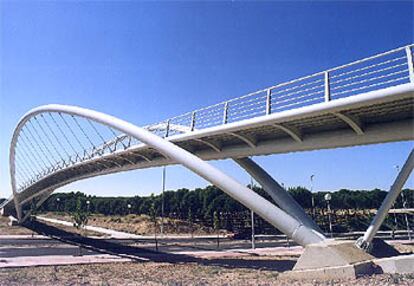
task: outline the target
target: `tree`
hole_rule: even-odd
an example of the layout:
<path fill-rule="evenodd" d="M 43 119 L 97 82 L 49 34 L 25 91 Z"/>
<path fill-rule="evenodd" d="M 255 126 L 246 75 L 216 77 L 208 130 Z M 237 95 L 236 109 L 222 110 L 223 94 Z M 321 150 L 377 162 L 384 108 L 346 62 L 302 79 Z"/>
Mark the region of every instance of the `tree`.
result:
<path fill-rule="evenodd" d="M 291 187 L 293 188 L 289 188 L 288 191 L 297 202 L 304 208 L 308 208 L 308 209 L 312 207 L 312 193 L 307 189 L 303 187 Z"/>
<path fill-rule="evenodd" d="M 83 211 L 81 199 L 78 196 L 76 207 L 76 209 L 72 216 L 74 223 L 73 225 L 78 229 L 80 229 L 82 236 L 82 231 L 83 229 L 86 225 L 88 221 L 88 213 Z M 79 255 L 82 255 L 82 248 L 79 244 Z"/>
<path fill-rule="evenodd" d="M 78 229 L 83 229 L 86 225 L 88 221 L 88 217 L 89 215 L 88 213 L 83 211 L 82 204 L 81 200 L 78 198 L 77 202 L 77 206 L 75 211 L 72 216 L 74 223 L 73 225 Z"/>

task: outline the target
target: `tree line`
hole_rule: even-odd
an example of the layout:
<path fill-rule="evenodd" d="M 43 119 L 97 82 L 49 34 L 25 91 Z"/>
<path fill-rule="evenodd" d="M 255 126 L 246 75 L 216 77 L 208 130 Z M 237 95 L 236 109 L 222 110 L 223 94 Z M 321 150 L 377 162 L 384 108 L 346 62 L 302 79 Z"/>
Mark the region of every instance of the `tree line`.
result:
<path fill-rule="evenodd" d="M 107 215 L 121 215 L 133 214 L 153 216 L 161 216 L 162 208 L 165 217 L 189 220 L 213 227 L 215 223 L 215 216 L 220 215 L 221 227 L 231 231 L 241 231 L 249 227 L 250 211 L 245 207 L 213 185 L 192 190 L 183 188 L 175 191 L 170 190 L 158 195 L 126 197 L 102 197 L 86 195 L 80 192 L 58 193 L 51 195 L 38 210 L 42 212 L 52 211 L 72 213 L 80 208 L 91 213 Z M 342 189 L 331 193 L 330 206 L 332 210 L 358 210 L 377 209 L 381 204 L 387 193 L 381 189 L 367 190 L 352 190 Z M 323 215 L 327 205 L 324 197 L 327 192 L 319 192 L 311 193 L 306 187 L 292 187 L 287 190 L 301 206 L 311 214 L 316 212 Z M 257 217 L 256 227 L 260 228 L 263 233 L 273 233 L 277 232 L 271 225 Z M 407 189 L 403 191 L 407 202 L 406 207 L 414 208 L 414 195 L 412 190 Z M 271 201 L 270 197 L 262 188 L 254 186 L 252 190 Z M 403 204 L 401 196 L 394 207 L 401 208 Z M 357 230 L 352 226 L 338 227 L 345 228 L 349 230 Z M 312 196 L 314 205 L 312 207 Z M 366 220 L 371 219 L 367 216 Z"/>
<path fill-rule="evenodd" d="M 211 217 L 215 211 L 222 212 L 229 212 L 234 213 L 247 210 L 246 208 L 216 187 L 214 186 L 208 186 L 205 188 L 198 188 L 191 190 L 184 188 L 173 191 L 170 190 L 158 195 L 126 197 L 105 197 L 91 196 L 80 192 L 60 193 L 52 194 L 42 205 L 39 210 L 42 211 L 50 211 L 73 212 L 76 208 L 78 201 L 85 210 L 88 206 L 90 213 L 97 213 L 107 215 L 125 215 L 130 213 L 137 214 L 148 214 L 153 203 L 157 214 L 161 213 L 162 205 L 164 205 L 164 215 L 177 218 L 186 219 L 190 211 L 194 217 Z M 331 196 L 330 205 L 331 209 L 377 209 L 385 198 L 387 192 L 379 189 L 369 190 L 354 190 L 343 189 L 333 192 L 329 192 Z M 314 207 L 319 208 L 326 208 L 327 203 L 324 197 L 328 192 L 319 192 L 311 193 L 306 187 L 292 187 L 287 190 L 293 197 L 304 209 L 312 209 L 312 195 L 314 202 Z M 407 207 L 411 208 L 414 204 L 414 198 L 413 191 L 406 188 L 403 192 L 407 201 Z M 272 201 L 271 197 L 261 188 L 256 186 L 252 189 L 257 193 L 269 200 Z M 400 208 L 404 206 L 401 197 L 397 201 L 395 207 Z"/>

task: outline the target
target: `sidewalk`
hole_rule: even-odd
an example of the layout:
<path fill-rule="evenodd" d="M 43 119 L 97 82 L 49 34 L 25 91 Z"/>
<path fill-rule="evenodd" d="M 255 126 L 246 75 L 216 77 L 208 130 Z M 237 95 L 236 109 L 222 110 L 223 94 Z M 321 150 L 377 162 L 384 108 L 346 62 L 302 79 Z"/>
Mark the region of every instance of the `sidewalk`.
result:
<path fill-rule="evenodd" d="M 112 238 L 121 239 L 151 239 L 155 236 L 151 235 L 139 235 L 118 231 L 96 226 L 86 225 L 84 228 L 87 230 L 108 235 Z M 36 220 L 58 224 L 73 227 L 73 223 L 71 222 L 55 219 L 45 217 L 41 216 L 36 216 Z M 158 238 L 168 238 L 173 239 L 188 238 L 192 237 L 189 235 L 173 235 L 169 234 L 165 235 L 158 234 Z M 211 235 L 194 236 L 194 238 L 217 238 L 216 234 Z M 224 235 L 220 235 L 220 238 L 224 238 Z"/>
<path fill-rule="evenodd" d="M 104 254 L 97 255 L 73 256 L 46 256 L 26 257 L 0 258 L 0 268 L 27 267 L 41 266 L 60 265 L 90 264 L 97 263 L 125 262 L 131 261 L 131 259 L 118 257 L 119 256 Z"/>
<path fill-rule="evenodd" d="M 83 228 L 89 231 L 92 231 L 108 235 L 112 238 L 124 239 L 128 238 L 129 239 L 135 239 L 144 238 L 144 236 L 127 233 L 99 227 L 87 225 Z M 36 216 L 36 219 L 40 221 L 48 222 L 61 225 L 73 227 L 73 223 L 71 222 L 60 220 L 49 218 L 48 218 L 41 216 Z"/>

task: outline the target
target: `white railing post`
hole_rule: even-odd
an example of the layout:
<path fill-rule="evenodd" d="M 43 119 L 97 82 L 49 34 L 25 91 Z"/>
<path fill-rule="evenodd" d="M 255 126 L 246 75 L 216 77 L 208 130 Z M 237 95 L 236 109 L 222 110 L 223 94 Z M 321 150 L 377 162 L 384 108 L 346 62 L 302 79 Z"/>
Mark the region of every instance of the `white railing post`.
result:
<path fill-rule="evenodd" d="M 410 45 L 405 48 L 406 53 L 408 66 L 409 74 L 409 78 L 411 83 L 414 83 L 414 64 L 412 52 Z"/>
<path fill-rule="evenodd" d="M 272 114 L 271 113 L 271 102 L 272 90 L 270 89 L 267 90 L 266 103 L 266 115 Z"/>
<path fill-rule="evenodd" d="M 192 131 L 194 131 L 195 125 L 196 116 L 196 112 L 194 112 L 196 111 L 192 112 L 191 122 L 190 129 Z"/>
<path fill-rule="evenodd" d="M 325 89 L 325 102 L 329 102 L 331 100 L 330 91 L 329 73 L 330 72 L 325 72 L 324 75 L 324 79 L 325 85 L 324 83 Z"/>
<path fill-rule="evenodd" d="M 228 102 L 225 102 L 223 114 L 223 124 L 226 124 L 227 123 L 228 115 Z"/>

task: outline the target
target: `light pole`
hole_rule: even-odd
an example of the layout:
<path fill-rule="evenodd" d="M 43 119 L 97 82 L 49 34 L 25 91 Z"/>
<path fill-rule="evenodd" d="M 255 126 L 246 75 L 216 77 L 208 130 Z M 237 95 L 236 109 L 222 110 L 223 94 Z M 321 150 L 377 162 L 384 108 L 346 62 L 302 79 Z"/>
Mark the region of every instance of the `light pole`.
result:
<path fill-rule="evenodd" d="M 330 205 L 331 195 L 332 194 L 329 193 L 325 194 L 324 198 L 327 203 L 328 215 L 329 223 L 330 237 L 333 238 L 332 222 L 331 219 L 331 210 Z"/>
<path fill-rule="evenodd" d="M 164 195 L 166 183 L 166 166 L 163 166 L 162 175 L 162 198 L 161 207 L 161 222 L 160 231 L 162 237 L 164 232 L 164 230 L 163 232 L 164 222 Z"/>
<path fill-rule="evenodd" d="M 131 212 L 131 206 L 132 208 L 131 204 L 127 204 L 128 212 L 128 216 Z"/>
<path fill-rule="evenodd" d="M 254 217 L 254 212 L 255 211 L 251 210 L 251 241 L 252 249 L 255 249 L 255 234 Z M 253 177 L 251 177 L 251 182 L 250 184 L 251 186 L 252 191 L 254 187 Z"/>
<path fill-rule="evenodd" d="M 407 231 L 408 237 L 410 241 L 412 240 L 410 226 L 407 213 L 406 211 L 407 209 L 407 201 L 404 194 L 404 191 L 401 191 L 401 196 L 403 203 L 404 214 Z M 397 171 L 397 175 L 399 173 L 400 169 L 399 165 L 397 165 L 393 167 L 395 167 Z"/>
<path fill-rule="evenodd" d="M 57 204 L 57 212 L 61 211 L 60 210 L 60 199 L 59 196 L 56 200 Z"/>
<path fill-rule="evenodd" d="M 86 202 L 87 208 L 87 212 L 89 215 L 90 205 L 90 201 L 88 200 Z"/>
<path fill-rule="evenodd" d="M 312 211 L 312 215 L 314 220 L 316 219 L 315 216 L 316 218 L 315 209 L 315 203 L 313 191 L 313 180 L 315 176 L 313 173 L 310 177 L 310 181 L 311 185 L 310 189 L 311 193 L 311 199 Z"/>

